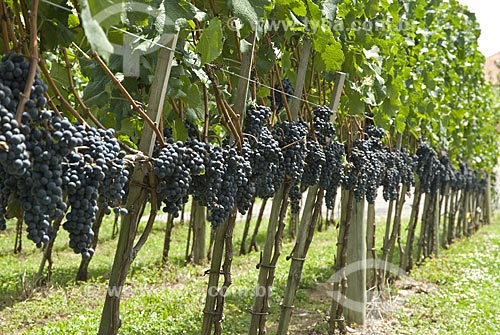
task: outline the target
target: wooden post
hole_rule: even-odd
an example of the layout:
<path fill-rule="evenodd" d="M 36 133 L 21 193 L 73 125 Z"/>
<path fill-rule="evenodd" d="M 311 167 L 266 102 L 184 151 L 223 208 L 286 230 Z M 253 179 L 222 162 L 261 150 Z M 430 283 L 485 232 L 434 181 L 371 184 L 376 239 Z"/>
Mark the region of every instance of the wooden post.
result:
<path fill-rule="evenodd" d="M 166 48 L 160 48 L 158 53 L 157 64 L 148 103 L 148 116 L 154 121 L 156 125 L 159 125 L 163 114 L 162 113 L 169 79 L 173 61 L 174 51 L 177 43 L 178 33 L 174 34 L 169 34 L 165 35 L 165 44 Z M 139 149 L 146 155 L 150 156 L 153 151 L 155 145 L 156 135 L 153 129 L 146 123 L 141 135 L 141 139 Z"/>
<path fill-rule="evenodd" d="M 375 203 L 369 203 L 367 213 L 367 235 L 366 239 L 367 247 L 367 266 L 373 270 L 370 274 L 367 274 L 367 288 L 368 292 L 372 292 L 371 290 L 376 286 L 378 277 L 377 258 L 376 245 L 375 247 L 376 240 L 376 236 L 375 207 Z"/>
<path fill-rule="evenodd" d="M 324 190 L 317 185 L 309 186 L 307 197 L 305 202 L 294 248 L 291 255 L 292 260 L 288 276 L 287 284 L 283 301 L 281 305 L 281 312 L 277 335 L 286 335 L 288 331 L 297 290 L 301 279 L 302 270 L 315 230 L 315 226 L 321 213 L 324 194 Z M 343 86 L 336 85 L 332 95 L 332 100 L 331 105 L 337 108 L 339 99 L 342 91 Z M 333 109 L 334 115 L 337 109 Z M 333 122 L 333 115 L 330 121 Z"/>
<path fill-rule="evenodd" d="M 99 327 L 98 335 L 117 335 L 121 322 L 119 313 L 121 294 L 131 264 L 133 259 L 132 254 L 138 224 L 144 209 L 144 204 L 147 198 L 148 192 L 142 185 L 148 172 L 149 157 L 153 151 L 156 137 L 154 131 L 146 124 L 140 140 L 140 149 L 145 156 L 136 158 L 134 170 L 130 179 L 130 187 L 126 205 L 128 212 L 123 218 L 117 247 L 108 285 L 108 289 Z M 161 118 L 173 57 L 178 34 L 168 34 L 167 48 L 161 48 L 158 53 L 158 60 L 148 105 L 148 116 L 158 124 Z"/>
<path fill-rule="evenodd" d="M 246 40 L 251 43 L 251 47 L 246 53 L 242 53 L 242 57 L 240 71 L 240 76 L 238 82 L 237 88 L 237 92 L 234 103 L 234 111 L 239 115 L 240 119 L 240 124 L 243 124 L 246 110 L 246 106 L 249 84 L 255 46 L 256 40 L 256 34 L 254 31 Z"/>
<path fill-rule="evenodd" d="M 366 254 L 367 250 L 366 243 L 366 226 L 364 218 L 364 214 L 365 200 L 362 201 L 355 201 L 352 214 L 352 223 L 348 237 L 347 252 L 347 267 L 349 270 L 347 274 L 347 284 L 346 296 L 348 300 L 344 308 L 345 319 L 348 324 L 353 323 L 364 326 L 366 318 L 366 305 L 367 301 L 366 284 Z"/>
<path fill-rule="evenodd" d="M 261 254 L 261 259 L 259 265 L 259 273 L 257 287 L 258 291 L 268 291 L 267 283 L 271 259 L 274 248 L 274 244 L 279 221 L 280 212 L 287 188 L 284 181 L 273 198 L 264 248 Z M 261 294 L 256 294 L 251 312 L 252 313 L 249 331 L 249 335 L 257 335 L 263 315 L 261 314 L 264 306 L 264 301 L 265 297 Z"/>
<path fill-rule="evenodd" d="M 490 225 L 491 223 L 491 204 L 492 206 L 491 197 L 491 172 L 487 177 L 486 193 L 484 199 L 484 207 L 483 211 L 484 215 L 484 223 Z"/>
<path fill-rule="evenodd" d="M 439 244 L 440 224 L 440 214 L 441 208 L 440 204 L 441 204 L 440 198 L 441 200 L 440 193 L 440 188 L 438 188 L 436 192 L 437 192 L 435 196 L 434 210 L 434 214 L 432 223 L 434 228 L 433 229 L 434 233 L 433 234 L 432 247 L 434 255 L 437 257 L 439 256 L 439 250 L 440 242 Z"/>
<path fill-rule="evenodd" d="M 295 98 L 292 99 L 290 109 L 293 120 L 298 120 L 300 113 L 301 101 L 307 73 L 308 64 L 310 59 L 310 55 L 312 47 L 312 41 L 309 37 L 304 37 L 304 39 L 301 53 L 294 93 Z"/>
<path fill-rule="evenodd" d="M 333 334 L 338 327 L 342 333 L 346 333 L 346 326 L 343 312 L 347 285 L 346 269 L 347 261 L 347 251 L 348 237 L 350 233 L 350 227 L 352 219 L 352 214 L 354 206 L 354 192 L 347 189 L 342 188 L 341 195 L 341 202 L 340 219 L 338 237 L 336 256 L 334 268 L 335 272 L 334 276 L 333 285 L 332 300 L 330 308 L 329 329 L 329 334 Z"/>
<path fill-rule="evenodd" d="M 332 91 L 330 101 L 330 108 L 334 113 L 332 117 L 332 122 L 336 119 L 337 115 L 337 112 L 343 90 L 344 84 L 346 77 L 346 73 L 341 72 L 337 72 L 335 76 L 334 88 Z"/>
<path fill-rule="evenodd" d="M 206 259 L 206 213 L 206 209 L 193 199 L 193 204 L 194 214 L 192 211 L 191 215 L 194 215 L 193 219 L 193 262 L 199 265 L 203 263 Z"/>
<path fill-rule="evenodd" d="M 383 252 L 381 259 L 383 267 L 379 273 L 380 281 L 379 285 L 383 288 L 385 284 L 390 270 L 390 265 L 387 263 L 389 258 L 388 259 L 389 253 L 393 253 L 395 247 L 395 243 L 400 231 L 402 211 L 405 200 L 407 190 L 407 186 L 403 185 L 400 192 L 399 197 L 396 201 L 396 209 L 391 233 L 390 230 L 391 227 L 388 220 L 388 224 L 386 228 L 386 236 L 387 240 L 384 241 Z"/>
<path fill-rule="evenodd" d="M 215 230 L 215 234 L 213 252 L 211 260 L 211 265 L 209 275 L 208 287 L 205 302 L 204 315 L 202 325 L 202 330 L 201 334 L 207 335 L 211 333 L 213 322 L 215 316 L 214 311 L 216 303 L 217 293 L 224 249 L 226 231 L 230 220 L 227 220 Z"/>
<path fill-rule="evenodd" d="M 314 234 L 314 226 L 317 220 L 313 220 L 313 210 L 315 206 L 318 195 L 319 187 L 317 184 L 309 187 L 307 196 L 302 214 L 300 225 L 298 231 L 296 243 L 291 255 L 291 263 L 283 301 L 281 305 L 281 314 L 278 329 L 276 335 L 286 335 L 291 318 L 293 307 L 293 305 L 300 280 L 303 266 L 307 252 L 306 241 L 312 225 L 312 230 L 311 234 Z"/>

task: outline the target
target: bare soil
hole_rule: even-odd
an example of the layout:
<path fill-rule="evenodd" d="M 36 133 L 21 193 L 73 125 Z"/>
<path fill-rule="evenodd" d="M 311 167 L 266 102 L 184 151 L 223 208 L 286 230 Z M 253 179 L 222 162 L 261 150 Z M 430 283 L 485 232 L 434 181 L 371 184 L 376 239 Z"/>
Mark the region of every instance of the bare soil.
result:
<path fill-rule="evenodd" d="M 353 325 L 348 326 L 348 333 L 356 335 L 378 335 L 411 334 L 402 332 L 398 328 L 398 320 L 396 316 L 396 311 L 402 311 L 406 314 L 412 315 L 412 307 L 405 303 L 413 296 L 419 294 L 428 294 L 436 289 L 435 285 L 430 283 L 422 282 L 407 278 L 395 282 L 391 289 L 393 295 L 385 291 L 383 295 L 377 295 L 368 305 L 368 315 L 366 324 L 364 327 Z M 312 309 L 297 308 L 294 313 L 290 327 L 289 334 L 298 335 L 328 335 L 327 313 L 331 302 L 329 292 L 332 292 L 332 283 L 321 283 L 314 289 L 305 291 L 311 300 L 309 305 Z"/>

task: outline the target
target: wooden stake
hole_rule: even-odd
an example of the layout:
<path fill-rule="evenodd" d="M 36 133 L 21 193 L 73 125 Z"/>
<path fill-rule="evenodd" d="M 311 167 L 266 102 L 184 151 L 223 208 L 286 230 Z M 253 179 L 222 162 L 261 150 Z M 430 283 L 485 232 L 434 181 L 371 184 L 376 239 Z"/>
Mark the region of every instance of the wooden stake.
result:
<path fill-rule="evenodd" d="M 330 109 L 335 112 L 334 113 L 332 117 L 332 121 L 334 121 L 337 117 L 337 111 L 339 106 L 340 100 L 343 90 L 344 84 L 346 77 L 346 73 L 341 72 L 337 72 L 335 78 L 334 88 L 331 95 L 330 102 Z"/>
<path fill-rule="evenodd" d="M 246 105 L 248 93 L 250 78 L 251 71 L 253 62 L 253 58 L 256 40 L 256 34 L 254 31 L 247 39 L 248 42 L 251 43 L 251 48 L 246 53 L 242 53 L 242 57 L 240 71 L 240 76 L 238 82 L 237 88 L 237 92 L 234 103 L 234 111 L 238 116 L 241 124 L 243 124 L 246 111 Z"/>
<path fill-rule="evenodd" d="M 366 282 L 366 227 L 364 215 L 365 200 L 360 201 L 356 201 L 352 213 L 352 223 L 350 229 L 347 245 L 347 261 L 346 265 L 349 270 L 347 274 L 347 285 L 346 296 L 348 300 L 344 308 L 344 314 L 347 324 L 354 323 L 358 325 L 364 325 L 366 318 L 366 305 L 367 301 Z"/>
<path fill-rule="evenodd" d="M 291 115 L 293 120 L 298 120 L 300 115 L 301 101 L 305 83 L 310 55 L 312 47 L 312 41 L 309 37 L 304 37 L 304 39 L 301 53 L 296 82 L 295 87 L 294 94 L 297 98 L 292 99 L 290 106 Z"/>
<path fill-rule="evenodd" d="M 149 191 L 142 186 L 150 167 L 149 158 L 153 151 L 155 138 L 153 129 L 146 126 L 143 131 L 140 142 L 140 149 L 146 156 L 136 158 L 135 167 L 130 179 L 130 187 L 126 205 L 128 212 L 123 218 L 119 238 L 109 282 L 98 334 L 103 335 L 117 335 L 121 323 L 119 310 L 120 308 L 121 294 L 133 257 L 133 248 L 139 222 L 144 210 L 144 205 Z M 161 48 L 159 51 L 155 78 L 152 85 L 150 99 L 148 105 L 148 117 L 159 122 L 163 109 L 164 101 L 173 58 L 172 48 Z M 169 35 L 170 46 L 174 46 L 177 39 L 177 34 Z"/>

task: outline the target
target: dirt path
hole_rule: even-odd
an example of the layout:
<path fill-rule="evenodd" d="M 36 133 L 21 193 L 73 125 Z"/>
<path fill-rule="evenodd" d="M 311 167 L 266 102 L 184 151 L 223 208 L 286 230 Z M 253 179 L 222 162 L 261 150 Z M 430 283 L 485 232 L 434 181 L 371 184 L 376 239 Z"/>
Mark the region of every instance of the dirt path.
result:
<path fill-rule="evenodd" d="M 385 297 L 376 297 L 372 302 L 368 304 L 368 313 L 367 322 L 365 327 L 348 327 L 349 334 L 362 335 L 389 335 L 400 334 L 395 328 L 397 321 L 395 317 L 395 312 L 402 310 L 407 314 L 411 314 L 413 307 L 405 305 L 408 299 L 417 294 L 428 294 L 436 289 L 435 285 L 406 278 L 398 281 L 394 284 L 393 291 L 397 289 L 397 295 L 391 296 L 387 294 Z M 321 283 L 314 289 L 306 291 L 306 294 L 312 301 L 307 305 L 314 308 L 297 308 L 294 313 L 288 334 L 301 335 L 328 335 L 327 314 L 331 301 L 332 283 Z"/>

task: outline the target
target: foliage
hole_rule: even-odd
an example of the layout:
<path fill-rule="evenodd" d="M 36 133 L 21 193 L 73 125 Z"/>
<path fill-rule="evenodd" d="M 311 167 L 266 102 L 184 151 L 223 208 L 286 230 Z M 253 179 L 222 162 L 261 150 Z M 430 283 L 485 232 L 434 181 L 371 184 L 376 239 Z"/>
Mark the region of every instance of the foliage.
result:
<path fill-rule="evenodd" d="M 447 2 L 425 1 L 332 0 L 317 2 L 306 0 L 201 1 L 194 5 L 187 1 L 178 2 L 169 0 L 135 3 L 132 9 L 126 10 L 126 2 L 118 0 L 104 2 L 88 0 L 53 8 L 48 2 L 41 2 L 40 18 L 43 23 L 40 28 L 41 44 L 59 88 L 74 102 L 67 88 L 59 47 L 68 47 L 74 66 L 72 73 L 81 79 L 76 85 L 89 108 L 106 127 L 114 127 L 120 135 L 137 143 L 143 124 L 99 66 L 80 52 L 92 49 L 110 54 L 108 65 L 137 102 L 147 100 L 156 62 L 155 49 L 148 41 L 160 41 L 163 34 L 177 30 L 179 37 L 168 95 L 171 103 L 165 107 L 164 124 L 174 128 L 174 134 L 185 134 L 183 119 L 198 125 L 203 124 L 205 102 L 200 98 L 202 89 L 210 84 L 204 64 L 225 70 L 216 74 L 225 99 L 234 99 L 238 80 L 236 67 L 241 55 L 250 45 L 248 41 L 253 31 L 257 31 L 255 79 L 273 88 L 275 82 L 274 63 L 278 65 L 281 77 L 296 80 L 300 45 L 305 38 L 312 38 L 314 49 L 307 78 L 308 100 L 312 103 L 325 103 L 318 93 L 329 90 L 333 71 L 341 70 L 349 74 L 340 110 L 341 120 L 349 114 L 362 117 L 367 111 L 373 113 L 377 125 L 390 130 L 391 139 L 396 139 L 398 134 L 403 134 L 403 144 L 426 138 L 437 151 L 446 151 L 455 163 L 466 159 L 474 168 L 490 170 L 497 157 L 497 134 L 495 130 L 500 116 L 491 88 L 484 81 L 482 72 L 483 56 L 478 50 L 479 28 L 475 16 L 455 0 Z M 129 41 L 130 52 L 139 54 L 140 70 L 136 78 L 124 76 L 123 64 L 130 60 L 111 54 L 109 48 L 125 45 Z M 213 92 L 208 89 L 209 135 L 223 138 L 227 132 L 220 124 L 220 112 L 213 102 Z M 257 87 L 257 98 L 271 95 L 267 87 Z M 53 34 L 55 25 L 62 29 L 63 34 Z"/>

